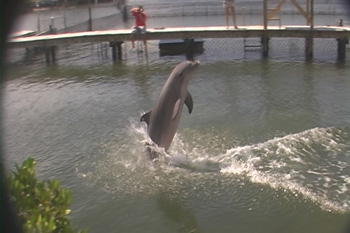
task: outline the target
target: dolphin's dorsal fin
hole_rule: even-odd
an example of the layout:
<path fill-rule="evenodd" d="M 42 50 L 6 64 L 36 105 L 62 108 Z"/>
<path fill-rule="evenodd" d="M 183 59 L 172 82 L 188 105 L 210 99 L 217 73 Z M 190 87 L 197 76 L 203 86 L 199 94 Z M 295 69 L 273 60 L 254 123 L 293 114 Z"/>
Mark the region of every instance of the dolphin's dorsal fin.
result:
<path fill-rule="evenodd" d="M 185 103 L 188 108 L 190 115 L 193 109 L 193 100 L 191 95 L 188 91 L 187 94 L 184 104 Z"/>
<path fill-rule="evenodd" d="M 147 124 L 148 127 L 149 125 L 149 121 L 152 110 L 149 111 L 142 116 L 140 120 L 141 122 L 145 121 Z"/>

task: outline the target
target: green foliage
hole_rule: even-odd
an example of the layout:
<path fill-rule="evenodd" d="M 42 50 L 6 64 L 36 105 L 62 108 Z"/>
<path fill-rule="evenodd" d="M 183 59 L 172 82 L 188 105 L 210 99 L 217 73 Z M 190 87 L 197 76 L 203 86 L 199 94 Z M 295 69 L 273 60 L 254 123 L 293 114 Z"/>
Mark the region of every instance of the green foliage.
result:
<path fill-rule="evenodd" d="M 40 182 L 35 178 L 35 159 L 29 158 L 24 161 L 21 167 L 16 165 L 16 170 L 9 175 L 8 180 L 11 201 L 14 205 L 18 216 L 22 222 L 24 231 L 30 233 L 56 233 L 60 232 L 69 233 L 78 232 L 72 228 L 70 221 L 67 216 L 70 212 L 69 205 L 72 199 L 72 193 L 67 189 L 60 187 L 60 182 L 56 180 Z"/>

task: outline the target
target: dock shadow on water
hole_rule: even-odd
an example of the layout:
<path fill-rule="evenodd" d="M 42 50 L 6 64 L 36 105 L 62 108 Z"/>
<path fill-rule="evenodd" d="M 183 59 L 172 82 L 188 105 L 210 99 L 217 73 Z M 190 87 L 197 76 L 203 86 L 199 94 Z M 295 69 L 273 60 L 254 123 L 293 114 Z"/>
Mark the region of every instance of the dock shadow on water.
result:
<path fill-rule="evenodd" d="M 94 164 L 90 165 L 83 164 L 80 174 L 92 185 L 100 186 L 108 192 L 120 195 L 135 195 L 150 196 L 162 194 L 171 199 L 180 197 L 210 198 L 225 196 L 229 205 L 244 207 L 252 205 L 253 201 L 274 198 L 282 196 L 283 201 L 289 200 L 298 205 L 307 205 L 327 211 L 339 213 L 350 212 L 350 198 L 349 194 L 350 180 L 350 145 L 346 142 L 350 140 L 350 128 L 313 128 L 302 132 L 271 139 L 257 144 L 243 146 L 239 146 L 233 140 L 231 149 L 214 153 L 208 148 L 213 146 L 208 142 L 222 144 L 220 140 L 211 140 L 214 135 L 194 130 L 186 133 L 198 139 L 196 144 L 187 143 L 183 138 L 183 130 L 178 132 L 168 153 L 159 147 L 149 145 L 151 142 L 147 135 L 147 127 L 133 119 L 125 131 L 125 135 L 118 136 L 114 142 L 104 145 Z M 152 150 L 154 158 L 150 159 L 147 150 Z M 246 196 L 252 196 L 250 201 L 246 200 Z"/>

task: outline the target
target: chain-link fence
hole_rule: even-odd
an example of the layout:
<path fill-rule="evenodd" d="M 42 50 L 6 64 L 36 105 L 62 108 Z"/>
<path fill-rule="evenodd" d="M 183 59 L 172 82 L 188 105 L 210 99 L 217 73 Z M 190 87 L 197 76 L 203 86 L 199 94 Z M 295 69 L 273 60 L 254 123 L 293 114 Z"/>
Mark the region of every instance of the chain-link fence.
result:
<path fill-rule="evenodd" d="M 89 29 L 98 30 L 112 28 L 129 28 L 132 21 L 127 24 L 123 23 L 121 13 L 114 4 L 102 4 L 89 7 L 83 7 L 68 9 L 56 9 L 52 11 L 36 12 L 38 32 L 47 31 L 52 24 L 59 32 L 85 31 Z M 219 25 L 224 25 L 222 1 L 202 0 L 184 2 L 179 0 L 168 3 L 160 1 L 155 5 L 146 0 L 129 0 L 129 5 L 143 4 L 150 19 L 151 27 L 159 27 L 162 20 L 168 27 L 183 19 L 185 26 L 203 26 Z M 197 58 L 209 62 L 221 60 L 250 59 L 261 59 L 262 53 L 260 38 L 242 38 L 238 39 L 204 39 L 204 51 L 200 54 L 196 54 Z M 112 60 L 111 49 L 108 42 L 103 43 L 79 44 L 57 48 L 57 61 L 61 64 L 79 64 L 84 62 L 93 63 L 108 62 Z M 271 59 L 280 59 L 305 60 L 305 39 L 299 38 L 270 38 L 269 55 Z M 130 41 L 122 44 L 122 59 L 124 63 L 131 63 L 137 61 L 167 59 L 175 58 L 170 56 L 161 56 L 159 48 L 159 41 L 147 41 L 148 47 L 147 52 L 140 48 L 143 43 L 136 43 L 139 47 L 131 50 Z M 239 26 L 243 25 L 262 24 L 262 1 L 252 0 L 235 0 L 236 8 L 239 15 L 237 18 Z M 337 39 L 314 39 L 314 59 L 324 61 L 335 61 L 337 57 Z M 322 14 L 322 13 L 333 14 L 344 13 L 338 8 L 342 8 L 336 0 L 320 0 L 315 2 L 315 13 Z M 24 57 L 25 62 L 43 58 L 32 50 L 23 51 L 23 49 L 11 49 L 9 57 L 16 59 Z M 305 24 L 305 20 L 295 8 L 289 0 L 281 9 L 283 14 L 293 14 L 286 19 L 298 18 Z M 323 16 L 323 21 L 319 21 L 321 25 L 326 25 L 330 22 L 335 23 L 334 17 L 330 18 Z M 279 1 L 275 0 L 268 0 L 269 7 L 276 6 Z M 307 0 L 297 0 L 300 5 L 305 6 Z M 282 16 L 282 25 L 288 25 L 285 19 L 288 16 Z M 180 16 L 168 20 L 165 16 Z M 349 56 L 349 47 L 347 47 L 346 54 L 347 60 Z M 220 16 L 203 17 L 203 15 L 216 15 Z M 202 16 L 189 17 L 185 15 L 202 15 Z M 192 24 L 195 18 L 200 19 Z"/>
<path fill-rule="evenodd" d="M 54 28 L 57 33 L 74 32 L 93 30 L 102 30 L 109 29 L 117 25 L 122 25 L 122 18 L 120 10 L 118 10 L 115 4 L 103 4 L 99 5 L 95 5 L 73 8 L 56 8 L 51 10 L 43 11 L 37 11 L 32 13 L 31 16 L 24 20 L 33 22 L 29 25 L 27 24 L 28 29 L 36 30 L 38 34 L 48 33 L 50 26 Z"/>
<path fill-rule="evenodd" d="M 83 31 L 92 30 L 100 30 L 122 28 L 126 26 L 123 20 L 123 14 L 114 3 L 96 5 L 93 4 L 89 6 L 73 8 L 59 8 L 47 11 L 40 11 L 33 13 L 32 21 L 33 21 L 32 29 L 36 29 L 39 34 L 49 31 L 50 25 L 56 29 L 58 33 Z M 221 16 L 225 13 L 221 1 L 206 0 L 192 1 L 172 1 L 166 2 L 160 1 L 130 0 L 126 9 L 127 13 L 130 8 L 137 5 L 143 5 L 148 17 L 151 18 L 168 17 L 201 16 Z M 244 25 L 255 24 L 262 24 L 263 10 L 263 6 L 262 1 L 252 0 L 235 0 L 236 12 L 240 23 Z M 320 0 L 314 2 L 314 15 L 333 15 L 340 16 L 345 15 L 345 8 L 335 0 Z M 305 25 L 305 21 L 296 6 L 290 1 L 286 1 L 281 8 L 279 14 L 281 18 L 282 24 L 287 24 L 293 17 L 301 19 L 294 22 L 298 23 L 301 22 Z M 268 0 L 268 8 L 274 8 L 278 5 L 279 1 L 275 0 Z M 307 0 L 297 0 L 298 4 L 305 9 Z M 335 22 L 325 22 L 316 18 L 315 22 L 323 25 Z"/>
<path fill-rule="evenodd" d="M 203 50 L 194 54 L 194 58 L 202 61 L 206 63 L 211 63 L 225 61 L 247 61 L 263 59 L 261 43 L 261 38 L 228 38 L 220 39 L 217 38 L 201 40 L 203 44 Z M 112 50 L 108 41 L 101 43 L 92 43 L 76 44 L 68 46 L 58 46 L 56 52 L 56 64 L 64 66 L 80 66 L 104 64 L 110 64 L 114 62 L 112 58 Z M 135 41 L 136 46 L 132 49 L 131 42 L 126 42 L 122 44 L 122 60 L 117 62 L 125 65 L 144 64 L 164 61 L 165 60 L 183 60 L 187 58 L 185 53 L 174 55 L 163 55 L 160 49 L 158 40 L 151 40 L 147 42 L 147 51 L 144 47 L 143 41 Z M 305 38 L 270 38 L 269 43 L 269 48 L 268 59 L 279 61 L 296 61 L 305 62 Z M 317 62 L 330 62 L 334 63 L 338 61 L 338 44 L 336 39 L 318 39 L 314 39 L 313 60 Z M 32 64 L 37 63 L 45 64 L 45 57 L 43 52 L 23 51 L 23 49 L 13 49 L 12 58 L 8 61 L 23 63 L 23 62 Z M 350 61 L 350 47 L 347 45 L 344 63 Z"/>
<path fill-rule="evenodd" d="M 181 16 L 192 16 L 215 15 L 221 15 L 223 11 L 223 1 L 202 0 L 196 1 L 178 2 L 180 1 L 150 3 L 150 1 L 145 1 L 133 0 L 128 2 L 132 5 L 142 5 L 146 9 L 149 16 L 154 17 Z M 263 9 L 263 1 L 251 0 L 235 0 L 235 6 L 237 14 L 247 14 L 262 15 Z M 319 0 L 314 2 L 314 14 L 343 14 L 344 10 L 339 1 L 333 0 Z M 286 1 L 282 6 L 280 10 L 281 14 L 299 14 L 297 7 L 290 1 Z M 268 8 L 275 8 L 280 2 L 280 0 L 268 0 Z M 297 0 L 298 4 L 306 9 L 307 0 Z"/>

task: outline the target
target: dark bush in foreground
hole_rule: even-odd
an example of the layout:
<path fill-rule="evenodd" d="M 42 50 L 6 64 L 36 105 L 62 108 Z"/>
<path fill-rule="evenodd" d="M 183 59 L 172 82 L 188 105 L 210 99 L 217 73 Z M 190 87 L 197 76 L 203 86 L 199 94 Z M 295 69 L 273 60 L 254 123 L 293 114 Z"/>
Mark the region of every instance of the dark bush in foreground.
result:
<path fill-rule="evenodd" d="M 9 175 L 8 179 L 10 199 L 14 206 L 18 217 L 23 226 L 24 232 L 36 233 L 63 232 L 65 233 L 80 232 L 72 228 L 70 221 L 67 216 L 70 212 L 69 205 L 72 199 L 72 194 L 68 189 L 60 187 L 60 182 L 56 180 L 39 182 L 35 176 L 35 160 L 31 158 L 26 159 L 20 168 L 17 164 L 16 166 L 16 170 Z"/>

